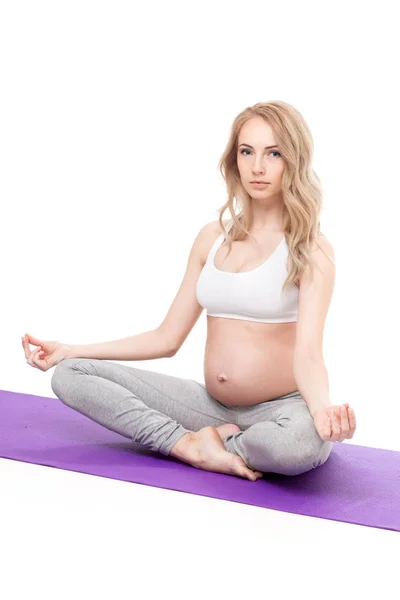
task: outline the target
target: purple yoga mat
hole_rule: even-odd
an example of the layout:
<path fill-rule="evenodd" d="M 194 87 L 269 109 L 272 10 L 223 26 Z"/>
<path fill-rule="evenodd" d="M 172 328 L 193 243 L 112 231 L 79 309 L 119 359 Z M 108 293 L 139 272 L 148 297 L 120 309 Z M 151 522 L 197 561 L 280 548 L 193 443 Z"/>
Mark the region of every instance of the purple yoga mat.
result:
<path fill-rule="evenodd" d="M 124 437 L 105 428 L 66 406 L 57 399 L 0 390 L 0 457 L 164 488 L 298 514 L 391 530 L 400 532 L 400 452 L 336 442 L 326 464 L 301 475 L 291 476 L 270 473 L 254 482 L 237 477 L 200 470 L 174 459 L 143 448 Z"/>

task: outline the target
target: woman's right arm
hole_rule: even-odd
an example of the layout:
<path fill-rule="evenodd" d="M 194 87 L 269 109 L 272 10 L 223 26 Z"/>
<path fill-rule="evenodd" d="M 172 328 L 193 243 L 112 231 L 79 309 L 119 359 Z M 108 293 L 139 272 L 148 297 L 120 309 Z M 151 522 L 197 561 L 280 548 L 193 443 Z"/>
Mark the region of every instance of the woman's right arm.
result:
<path fill-rule="evenodd" d="M 175 354 L 175 350 L 167 338 L 163 331 L 158 328 L 125 338 L 107 342 L 84 345 L 77 345 L 67 344 L 68 349 L 66 358 L 87 358 L 117 360 L 125 361 L 148 360 L 165 357 L 170 357 Z"/>
<path fill-rule="evenodd" d="M 27 334 L 22 340 L 26 359 L 28 363 L 42 370 L 47 370 L 66 358 L 87 358 L 124 361 L 147 360 L 174 356 L 180 348 L 201 314 L 203 307 L 198 303 L 196 295 L 196 284 L 211 245 L 219 233 L 218 221 L 214 221 L 203 226 L 194 241 L 188 259 L 185 274 L 179 289 L 163 322 L 156 329 L 113 341 L 83 345 L 60 343 L 56 341 L 44 341 Z M 29 343 L 38 347 L 34 351 L 30 350 Z"/>
<path fill-rule="evenodd" d="M 218 221 L 212 221 L 201 228 L 194 241 L 187 261 L 186 270 L 179 289 L 165 318 L 159 327 L 153 330 L 119 340 L 97 344 L 85 345 L 71 345 L 70 358 L 92 358 L 116 360 L 147 360 L 173 356 L 180 348 L 200 316 L 203 308 L 198 302 L 196 296 L 196 284 L 211 245 L 219 234 Z"/>

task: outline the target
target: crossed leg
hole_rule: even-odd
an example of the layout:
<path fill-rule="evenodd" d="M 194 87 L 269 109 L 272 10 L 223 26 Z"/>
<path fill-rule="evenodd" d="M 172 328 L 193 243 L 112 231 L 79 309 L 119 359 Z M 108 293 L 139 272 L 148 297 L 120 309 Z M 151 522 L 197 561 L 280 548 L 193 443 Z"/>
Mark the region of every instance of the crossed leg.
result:
<path fill-rule="evenodd" d="M 241 408 L 237 418 L 241 431 L 230 434 L 223 441 L 225 447 L 228 451 L 237 453 L 251 469 L 288 475 L 297 475 L 315 468 L 325 463 L 331 452 L 334 443 L 322 440 L 315 427 L 313 419 L 305 402 L 299 394 L 287 399 L 269 401 L 253 407 Z"/>
<path fill-rule="evenodd" d="M 248 407 L 227 406 L 219 402 L 209 394 L 204 385 L 192 380 L 102 360 L 77 358 L 63 360 L 56 367 L 51 382 L 54 393 L 67 405 L 102 425 L 152 450 L 177 457 L 203 469 L 234 474 L 256 480 L 264 471 L 295 475 L 314 468 L 328 459 L 333 443 L 322 441 L 316 430 L 307 406 L 300 395 L 275 400 Z M 190 452 L 187 446 L 190 441 Z"/>
<path fill-rule="evenodd" d="M 220 403 L 209 394 L 202 385 L 192 380 L 120 364 L 104 360 L 78 358 L 62 360 L 56 367 L 51 382 L 52 390 L 63 403 L 100 424 L 152 450 L 178 458 L 198 468 L 245 477 L 253 481 L 262 476 L 247 466 L 239 455 L 227 452 L 222 443 L 222 438 L 240 429 L 231 422 L 235 412 Z"/>

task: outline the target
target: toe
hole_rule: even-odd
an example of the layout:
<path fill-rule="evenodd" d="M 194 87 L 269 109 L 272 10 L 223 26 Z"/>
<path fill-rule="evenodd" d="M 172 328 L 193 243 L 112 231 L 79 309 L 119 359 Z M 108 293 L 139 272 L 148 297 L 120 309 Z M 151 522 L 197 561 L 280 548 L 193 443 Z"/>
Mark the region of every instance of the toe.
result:
<path fill-rule="evenodd" d="M 255 481 L 259 477 L 257 473 L 249 468 L 247 466 L 244 462 L 242 458 L 236 455 L 233 462 L 234 471 L 237 475 L 241 476 L 250 480 Z"/>

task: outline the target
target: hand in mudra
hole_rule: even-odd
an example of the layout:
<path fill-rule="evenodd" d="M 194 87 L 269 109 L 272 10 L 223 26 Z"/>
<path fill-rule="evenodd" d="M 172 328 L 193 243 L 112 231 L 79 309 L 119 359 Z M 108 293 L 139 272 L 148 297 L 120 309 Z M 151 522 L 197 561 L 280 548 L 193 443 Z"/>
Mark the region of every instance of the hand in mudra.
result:
<path fill-rule="evenodd" d="M 313 415 L 315 427 L 322 440 L 336 442 L 341 442 L 345 439 L 350 439 L 353 437 L 356 427 L 356 419 L 353 409 L 350 408 L 348 403 L 341 405 L 335 405 L 322 409 L 314 411 Z"/>
<path fill-rule="evenodd" d="M 21 339 L 26 361 L 29 365 L 42 371 L 46 371 L 55 366 L 64 359 L 68 357 L 69 347 L 67 344 L 63 344 L 56 341 L 44 341 L 29 335 L 30 334 L 26 334 Z M 31 352 L 30 344 L 38 347 Z"/>

